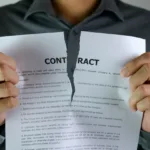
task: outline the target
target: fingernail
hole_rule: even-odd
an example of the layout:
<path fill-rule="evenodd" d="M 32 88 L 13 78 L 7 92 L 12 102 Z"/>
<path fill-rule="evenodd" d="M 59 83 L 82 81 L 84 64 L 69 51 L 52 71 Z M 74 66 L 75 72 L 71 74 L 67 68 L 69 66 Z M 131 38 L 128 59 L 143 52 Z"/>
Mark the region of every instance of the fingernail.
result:
<path fill-rule="evenodd" d="M 127 67 L 124 67 L 121 71 L 121 76 L 124 77 L 128 77 L 129 75 L 129 73 Z"/>
<path fill-rule="evenodd" d="M 137 108 L 131 104 L 133 103 L 132 98 L 133 97 L 130 97 L 129 102 L 128 100 L 130 108 L 132 112 L 136 112 L 137 110 Z"/>
<path fill-rule="evenodd" d="M 137 110 L 132 108 L 131 110 L 132 112 L 136 112 Z"/>

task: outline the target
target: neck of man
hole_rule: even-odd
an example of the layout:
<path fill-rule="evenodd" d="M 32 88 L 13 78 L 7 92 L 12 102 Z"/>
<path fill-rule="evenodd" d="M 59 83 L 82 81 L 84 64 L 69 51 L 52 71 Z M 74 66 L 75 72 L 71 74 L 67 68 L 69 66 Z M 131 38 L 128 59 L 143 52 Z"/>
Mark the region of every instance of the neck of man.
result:
<path fill-rule="evenodd" d="M 86 18 L 87 16 L 91 15 L 98 6 L 98 2 L 100 2 L 100 0 L 56 0 L 52 1 L 53 3 L 53 5 L 57 15 L 61 16 L 65 19 L 72 24 L 76 24 L 80 22 Z"/>

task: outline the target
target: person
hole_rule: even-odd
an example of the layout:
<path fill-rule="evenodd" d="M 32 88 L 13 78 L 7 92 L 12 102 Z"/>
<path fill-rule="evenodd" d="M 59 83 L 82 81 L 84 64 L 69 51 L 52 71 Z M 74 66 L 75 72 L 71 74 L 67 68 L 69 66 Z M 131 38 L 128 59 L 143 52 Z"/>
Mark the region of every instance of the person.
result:
<path fill-rule="evenodd" d="M 146 39 L 147 49 L 146 53 L 136 58 L 125 65 L 121 72 L 121 76 L 126 77 L 130 77 L 130 84 L 132 95 L 129 101 L 129 105 L 134 112 L 138 110 L 144 113 L 141 131 L 139 141 L 139 145 L 138 150 L 150 150 L 150 81 L 150 18 L 150 11 L 140 8 L 132 6 L 123 2 L 119 0 L 22 0 L 17 3 L 1 7 L 0 10 L 0 35 L 1 37 L 5 36 L 30 34 L 52 32 L 58 32 L 63 31 L 65 35 L 65 38 L 68 51 L 69 59 L 72 60 L 69 64 L 68 69 L 71 69 L 72 73 L 74 72 L 74 62 L 76 61 L 79 47 L 79 40 L 81 31 L 88 31 L 93 32 L 133 36 L 142 38 Z M 19 78 L 16 72 L 16 64 L 14 60 L 8 56 L 0 52 L 0 123 L 1 124 L 0 131 L 0 142 L 1 144 L 0 149 L 5 150 L 5 145 L 2 139 L 5 134 L 4 130 L 5 126 L 4 122 L 5 118 L 5 113 L 10 109 L 15 107 L 18 103 L 18 98 L 19 91 L 15 86 L 19 79 Z"/>

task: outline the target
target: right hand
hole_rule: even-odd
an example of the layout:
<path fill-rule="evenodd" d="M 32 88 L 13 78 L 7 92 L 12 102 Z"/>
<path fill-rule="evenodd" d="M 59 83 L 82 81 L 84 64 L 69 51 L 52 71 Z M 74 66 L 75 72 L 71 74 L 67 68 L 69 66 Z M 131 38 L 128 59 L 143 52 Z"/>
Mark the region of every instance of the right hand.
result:
<path fill-rule="evenodd" d="M 17 98 L 19 94 L 19 89 L 17 89 L 15 85 L 17 84 L 19 80 L 19 76 L 17 75 L 16 68 L 16 64 L 14 60 L 10 57 L 5 55 L 6 54 L 0 53 L 0 125 L 2 125 L 4 123 L 5 119 L 5 113 L 9 110 L 17 106 L 18 102 L 18 100 Z"/>

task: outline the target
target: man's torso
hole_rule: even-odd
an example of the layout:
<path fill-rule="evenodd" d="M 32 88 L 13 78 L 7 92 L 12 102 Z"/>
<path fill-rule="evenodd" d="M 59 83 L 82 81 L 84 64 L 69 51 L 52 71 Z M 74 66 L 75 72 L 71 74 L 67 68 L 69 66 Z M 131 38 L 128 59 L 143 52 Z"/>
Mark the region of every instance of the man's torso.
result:
<path fill-rule="evenodd" d="M 70 26 L 65 23 L 60 19 L 56 17 L 52 11 L 49 11 L 46 5 L 50 3 L 45 0 L 41 1 L 43 2 L 38 2 L 39 0 L 24 0 L 15 4 L 7 6 L 0 8 L 0 36 L 7 36 L 18 35 L 29 34 L 59 32 L 64 32 L 66 41 L 69 58 L 68 69 L 70 73 L 70 78 L 75 66 L 75 64 L 79 50 L 79 43 L 81 31 L 88 31 L 93 32 L 113 34 L 133 36 L 142 38 L 146 39 L 147 51 L 150 51 L 150 12 L 146 10 L 134 7 L 123 3 L 119 1 L 109 0 L 103 0 L 107 2 L 105 2 L 104 8 L 100 8 L 90 16 L 88 17 L 82 22 L 75 26 Z M 112 50 L 109 52 L 113 52 L 113 48 Z M 44 11 L 44 6 L 46 8 Z M 101 43 L 101 41 L 98 42 Z"/>

